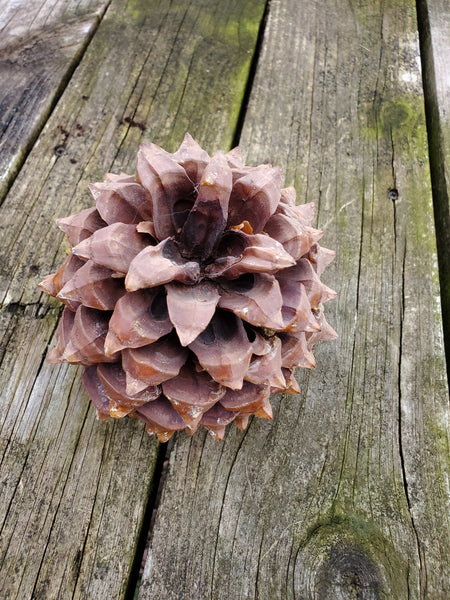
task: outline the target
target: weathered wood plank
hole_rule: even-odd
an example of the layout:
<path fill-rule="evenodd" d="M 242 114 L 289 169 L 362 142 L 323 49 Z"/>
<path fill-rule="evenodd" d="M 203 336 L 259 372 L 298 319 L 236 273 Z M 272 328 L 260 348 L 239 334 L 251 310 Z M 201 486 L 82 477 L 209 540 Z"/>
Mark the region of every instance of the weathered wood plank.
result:
<path fill-rule="evenodd" d="M 40 0 L 21 2 L 6 0 L 1 5 L 0 20 L 1 39 L 0 44 L 0 203 L 12 182 L 62 90 L 70 77 L 111 0 L 61 0 L 51 3 Z"/>
<path fill-rule="evenodd" d="M 85 184 L 101 179 L 105 171 L 134 170 L 135 153 L 143 135 L 173 150 L 181 141 L 186 129 L 211 147 L 228 147 L 232 141 L 264 6 L 259 0 L 224 3 L 219 1 L 129 2 L 114 0 L 95 34 L 81 62 L 0 208 L 1 239 L 0 260 L 1 335 L 0 406 L 0 598 L 123 598 L 152 482 L 158 446 L 145 432 L 143 425 L 130 419 L 117 423 L 96 422 L 81 386 L 77 368 L 47 365 L 43 360 L 60 312 L 55 301 L 43 298 L 35 285 L 61 262 L 65 246 L 53 220 L 92 204 Z M 58 157 L 53 150 L 56 146 L 65 147 Z"/>
<path fill-rule="evenodd" d="M 418 13 L 421 32 L 421 45 L 424 85 L 430 153 L 430 162 L 433 191 L 439 265 L 444 326 L 444 334 L 447 358 L 447 369 L 450 370 L 450 200 L 449 196 L 450 182 L 450 86 L 449 75 L 450 37 L 450 8 L 448 3 L 443 0 L 418 0 Z"/>
<path fill-rule="evenodd" d="M 301 378 L 302 396 L 275 400 L 274 424 L 254 419 L 245 434 L 232 429 L 222 445 L 207 437 L 178 435 L 170 452 L 170 465 L 151 540 L 139 599 L 236 598 L 377 598 L 444 599 L 449 597 L 448 446 L 447 414 L 448 404 L 439 301 L 439 291 L 414 0 L 359 2 L 272 0 L 264 41 L 240 143 L 251 162 L 266 160 L 283 165 L 286 185 L 296 183 L 300 202 L 316 200 L 319 226 L 326 229 L 324 244 L 337 250 L 337 258 L 324 279 L 339 291 L 338 300 L 328 304 L 331 323 L 341 335 L 336 342 L 325 344 L 317 351 L 318 367 Z"/>

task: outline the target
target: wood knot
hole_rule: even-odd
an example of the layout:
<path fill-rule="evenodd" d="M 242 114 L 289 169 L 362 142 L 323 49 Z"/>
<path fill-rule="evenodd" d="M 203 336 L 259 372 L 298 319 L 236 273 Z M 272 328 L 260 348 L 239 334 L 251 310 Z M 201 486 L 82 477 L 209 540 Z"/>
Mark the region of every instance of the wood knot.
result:
<path fill-rule="evenodd" d="M 299 599 L 366 600 L 375 600 L 386 598 L 406 597 L 409 584 L 407 566 L 402 559 L 401 554 L 373 523 L 354 518 L 342 518 L 334 517 L 331 521 L 319 524 L 311 528 L 298 549 L 294 570 L 294 588 Z"/>
<path fill-rule="evenodd" d="M 377 600 L 380 596 L 380 590 L 383 588 L 377 566 L 371 558 L 361 551 L 357 549 L 336 546 L 329 549 L 327 560 L 320 565 L 316 577 L 316 593 L 318 598 L 332 598 L 338 600 Z"/>

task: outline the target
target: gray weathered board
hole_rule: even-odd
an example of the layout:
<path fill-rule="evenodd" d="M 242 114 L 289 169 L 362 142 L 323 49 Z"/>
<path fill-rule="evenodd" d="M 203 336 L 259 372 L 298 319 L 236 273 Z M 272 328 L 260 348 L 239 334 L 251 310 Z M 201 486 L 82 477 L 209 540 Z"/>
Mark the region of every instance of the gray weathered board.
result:
<path fill-rule="evenodd" d="M 40 0 L 2 0 L 0 9 L 0 204 L 5 193 L 20 169 L 29 150 L 81 57 L 95 29 L 111 0 L 57 0 L 51 3 Z"/>
<path fill-rule="evenodd" d="M 154 476 L 165 455 L 168 460 L 138 599 L 391 599 L 448 599 L 450 591 L 447 389 L 418 36 L 415 1 L 271 0 L 266 9 L 263 0 L 168 2 L 129 0 L 71 2 L 67 20 L 61 1 L 47 18 L 45 3 L 8 0 L 4 30 L 14 41 L 0 55 L 2 85 L 9 67 L 28 92 L 0 91 L 2 111 L 10 116 L 0 141 L 15 149 L 0 166 L 5 176 L 0 219 L 0 600 L 133 598 L 134 579 L 157 480 Z M 75 367 L 48 365 L 44 360 L 61 308 L 35 289 L 38 281 L 61 263 L 65 245 L 53 219 L 91 205 L 86 183 L 101 179 L 105 171 L 133 170 L 135 153 L 141 139 L 150 139 L 173 151 L 187 129 L 210 151 L 228 148 L 238 136 L 248 163 L 267 161 L 283 166 L 285 185 L 296 185 L 299 202 L 316 201 L 318 226 L 325 229 L 324 245 L 338 251 L 324 278 L 340 295 L 327 305 L 329 318 L 340 338 L 317 348 L 317 368 L 300 376 L 301 396 L 273 398 L 274 422 L 253 419 L 246 433 L 230 427 L 225 442 L 217 443 L 205 434 L 177 434 L 166 448 L 148 437 L 140 423 L 130 419 L 112 423 L 95 421 Z M 429 2 L 431 37 L 439 35 L 439 14 L 450 22 L 444 2 Z M 14 58 L 24 34 L 12 35 L 18 22 L 29 33 L 19 66 Z M 440 122 L 448 113 L 448 94 L 437 98 Z M 433 37 L 434 64 L 445 64 L 438 38 Z M 64 61 L 53 55 L 68 38 Z M 436 68 L 437 88 L 445 91 L 444 76 Z M 76 9 L 88 25 L 78 29 Z M 45 86 L 39 86 L 35 73 L 45 73 Z M 55 49 L 48 65 L 44 46 Z M 250 69 L 252 57 L 258 62 L 255 77 Z M 265 31 L 257 47 L 259 26 Z"/>

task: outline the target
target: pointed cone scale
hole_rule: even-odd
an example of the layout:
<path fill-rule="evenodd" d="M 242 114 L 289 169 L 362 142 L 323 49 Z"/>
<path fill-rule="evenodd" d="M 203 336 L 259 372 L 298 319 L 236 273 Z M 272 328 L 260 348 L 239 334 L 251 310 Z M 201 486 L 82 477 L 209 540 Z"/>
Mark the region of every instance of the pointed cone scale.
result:
<path fill-rule="evenodd" d="M 244 432 L 248 425 L 250 417 L 250 415 L 240 414 L 238 414 L 235 419 L 235 423 L 238 429 Z"/>
<path fill-rule="evenodd" d="M 114 223 L 96 232 L 73 248 L 73 253 L 77 256 L 92 261 L 96 264 L 120 273 L 127 273 L 131 262 L 141 251 L 148 246 L 151 239 L 147 236 L 136 231 L 136 226 L 132 224 Z"/>
<path fill-rule="evenodd" d="M 273 413 L 271 405 L 269 399 L 266 399 L 263 404 L 263 406 L 254 413 L 257 417 L 269 420 L 273 420 Z"/>
<path fill-rule="evenodd" d="M 112 278 L 112 270 L 97 265 L 90 260 L 84 264 L 64 286 L 57 296 L 61 300 L 77 301 L 86 306 L 101 310 L 113 310 L 117 301 L 125 292 L 122 279 Z"/>
<path fill-rule="evenodd" d="M 272 216 L 267 223 L 265 229 L 268 233 L 271 228 L 270 235 L 274 235 L 278 240 L 280 235 L 289 239 L 288 232 L 283 232 L 283 224 L 289 228 L 288 223 L 294 227 L 296 231 L 303 232 L 301 239 L 296 241 L 300 243 L 302 250 L 305 249 L 304 255 L 310 246 L 318 242 L 323 235 L 323 231 L 311 227 L 312 216 L 314 215 L 314 203 L 298 206 L 291 204 L 280 202 L 273 216 L 279 215 L 278 224 L 276 219 L 272 222 Z M 290 243 L 295 243 L 295 235 L 294 238 Z M 291 245 L 291 249 L 296 247 Z"/>
<path fill-rule="evenodd" d="M 310 249 L 308 254 L 308 258 L 316 272 L 319 277 L 320 277 L 325 269 L 334 259 L 336 254 L 335 251 L 324 248 L 320 246 L 316 242 Z"/>
<path fill-rule="evenodd" d="M 195 354 L 203 368 L 218 382 L 232 389 L 240 389 L 243 384 L 243 379 L 247 371 L 252 353 L 252 349 L 241 320 L 232 313 L 225 311 L 217 311 L 208 326 L 189 346 L 190 350 Z"/>
<path fill-rule="evenodd" d="M 224 426 L 205 426 L 209 431 L 209 433 L 214 440 L 217 441 L 222 441 L 225 439 L 226 427 Z"/>
<path fill-rule="evenodd" d="M 282 392 L 289 395 L 295 395 L 300 393 L 300 388 L 295 378 L 295 368 L 288 369 L 283 367 L 282 370 L 286 383 L 285 387 L 281 388 L 277 388 L 271 387 L 271 393 L 273 394 Z"/>
<path fill-rule="evenodd" d="M 201 179 L 203 172 L 210 160 L 208 153 L 200 147 L 200 145 L 194 140 L 190 134 L 186 133 L 183 141 L 178 150 L 173 154 L 173 158 L 184 168 L 189 178 L 194 186 L 198 185 Z"/>
<path fill-rule="evenodd" d="M 191 430 L 196 428 L 203 414 L 224 396 L 226 389 L 215 381 L 205 372 L 198 373 L 189 365 L 185 365 L 180 371 L 179 375 L 167 381 L 162 384 L 163 394 L 167 397 Z"/>
<path fill-rule="evenodd" d="M 116 304 L 109 325 L 109 329 L 105 343 L 105 350 L 107 354 L 127 347 L 136 348 L 150 344 L 168 334 L 174 328 L 169 318 L 166 301 L 166 294 L 164 288 L 155 288 L 126 293 Z"/>
<path fill-rule="evenodd" d="M 104 176 L 104 181 L 106 182 L 129 183 L 135 183 L 135 179 L 134 175 L 129 175 L 123 172 L 119 173 L 121 174 L 110 173 L 106 173 Z"/>
<path fill-rule="evenodd" d="M 54 283 L 55 277 L 58 272 L 44 276 L 44 279 L 37 286 L 50 296 L 56 296 L 59 291 L 60 291 L 61 287 L 59 287 Z M 63 264 L 59 271 L 64 267 L 64 262 Z"/>
<path fill-rule="evenodd" d="M 186 425 L 178 413 L 165 398 L 161 397 L 140 407 L 136 411 L 137 415 L 148 424 L 151 431 L 157 434 L 160 441 L 167 441 L 174 432 L 185 428 Z"/>
<path fill-rule="evenodd" d="M 89 237 L 96 231 L 107 225 L 100 216 L 96 208 L 89 208 L 71 216 L 58 219 L 56 221 L 57 226 L 65 233 L 72 247 L 75 246 L 83 240 Z"/>
<path fill-rule="evenodd" d="M 256 169 L 257 171 L 257 167 L 246 166 L 244 165 L 242 166 L 238 166 L 232 167 L 232 170 L 233 188 L 238 180 L 247 175 L 253 173 Z M 230 223 L 228 223 L 228 227 L 232 228 L 236 225 L 230 225 Z"/>
<path fill-rule="evenodd" d="M 86 366 L 90 366 L 96 363 L 89 360 L 84 356 L 80 353 L 74 345 L 72 340 L 70 338 L 67 344 L 62 355 L 63 360 L 72 364 L 80 364 Z"/>
<path fill-rule="evenodd" d="M 310 230 L 310 234 L 317 242 L 323 234 L 324 232 L 313 228 L 312 224 L 314 216 L 314 203 L 310 203 L 301 205 L 295 205 L 295 193 L 291 199 L 289 199 L 290 194 L 286 195 L 286 191 L 290 188 L 287 188 L 282 191 L 280 202 L 274 214 L 284 214 L 298 223 L 306 229 Z"/>
<path fill-rule="evenodd" d="M 284 387 L 285 383 L 281 368 L 282 364 L 281 353 L 282 342 L 277 336 L 273 336 L 270 340 L 271 348 L 270 352 L 262 356 L 258 356 L 254 357 L 250 364 L 244 380 L 257 384 L 262 384 L 277 387 Z"/>
<path fill-rule="evenodd" d="M 270 165 L 261 165 L 239 178 L 234 184 L 229 203 L 229 209 L 228 224 L 230 227 L 246 220 L 250 223 L 255 233 L 261 232 L 270 216 L 274 213 L 280 199 L 281 187 L 281 171 L 279 167 L 273 167 Z"/>
<path fill-rule="evenodd" d="M 322 303 L 337 296 L 336 292 L 322 283 L 310 262 L 307 258 L 302 258 L 293 266 L 279 273 L 277 277 L 280 283 L 284 280 L 288 280 L 292 282 L 303 284 L 312 308 L 316 308 Z"/>
<path fill-rule="evenodd" d="M 173 156 L 153 143 L 141 144 L 137 159 L 137 178 L 148 193 L 152 204 L 152 217 L 156 235 L 158 240 L 163 240 L 175 234 L 180 225 L 175 217 L 180 203 L 184 204 L 192 196 L 191 207 L 194 203 L 193 192 L 193 185 L 185 170 L 176 160 Z"/>
<path fill-rule="evenodd" d="M 152 215 L 152 206 L 149 198 L 143 187 L 138 183 L 134 181 L 129 181 L 129 177 L 122 180 L 108 181 L 89 185 L 89 188 L 96 202 L 96 206 L 99 213 L 103 220 L 109 225 L 115 223 L 132 224 L 147 219 L 151 219 Z"/>
<path fill-rule="evenodd" d="M 294 187 L 291 186 L 286 188 L 281 189 L 281 193 L 280 202 L 281 203 L 287 204 L 288 206 L 295 207 L 296 203 L 296 191 Z"/>
<path fill-rule="evenodd" d="M 190 407 L 184 406 L 175 402 L 171 401 L 171 403 L 180 415 L 185 423 L 191 434 L 195 433 L 197 430 L 204 412 L 205 410 L 194 407 Z"/>
<path fill-rule="evenodd" d="M 126 372 L 126 394 L 131 397 L 139 394 L 149 387 L 148 383 L 135 378 L 131 376 L 129 372 Z"/>
<path fill-rule="evenodd" d="M 54 274 L 46 276 L 42 282 L 38 284 L 41 289 L 51 296 L 56 296 L 67 282 L 71 279 L 78 269 L 80 269 L 86 262 L 73 254 L 69 253 L 62 265 Z"/>
<path fill-rule="evenodd" d="M 305 288 L 302 284 L 287 277 L 281 277 L 279 273 L 277 275 L 283 299 L 282 311 L 284 330 L 293 332 L 318 329 L 318 326 L 311 321 L 311 305 L 307 294 Z"/>
<path fill-rule="evenodd" d="M 225 233 L 216 252 L 220 257 L 215 262 L 205 269 L 208 277 L 212 279 L 223 276 L 229 279 L 234 279 L 245 273 L 264 273 L 269 274 L 295 265 L 295 261 L 284 249 L 280 243 L 263 234 L 249 235 L 239 231 L 233 230 Z"/>
<path fill-rule="evenodd" d="M 280 335 L 282 342 L 281 356 L 282 360 L 282 366 L 288 368 L 298 367 L 307 368 L 315 368 L 315 360 L 313 354 L 308 348 L 305 332 L 299 332 L 294 334 L 285 333 Z"/>
<path fill-rule="evenodd" d="M 109 406 L 111 416 L 115 418 L 120 418 L 128 414 L 144 404 L 159 397 L 161 393 L 161 389 L 156 386 L 149 386 L 139 393 L 133 396 L 128 395 L 126 391 L 126 375 L 119 363 L 112 364 L 99 364 L 97 367 L 97 373 L 103 385 L 110 402 Z"/>
<path fill-rule="evenodd" d="M 109 401 L 104 388 L 97 374 L 96 366 L 86 367 L 82 376 L 82 381 L 86 391 L 94 405 L 96 409 L 96 415 L 99 420 L 104 420 L 110 417 L 109 406 Z"/>
<path fill-rule="evenodd" d="M 235 412 L 227 410 L 219 403 L 218 403 L 204 413 L 201 419 L 200 424 L 204 426 L 209 430 L 211 435 L 217 440 L 224 440 L 225 430 L 227 425 L 234 421 L 239 412 Z"/>
<path fill-rule="evenodd" d="M 56 346 L 49 355 L 49 361 L 81 363 L 85 368 L 86 386 L 101 418 L 141 418 L 148 432 L 165 442 L 180 428 L 191 434 L 204 425 L 215 439 L 223 439 L 227 425 L 235 419 L 237 428 L 245 429 L 252 414 L 271 420 L 270 392 L 299 393 L 294 369 L 314 367 L 313 347 L 317 342 L 334 338 L 336 334 L 323 315 L 323 304 L 336 294 L 320 281 L 320 276 L 335 254 L 318 246 L 323 232 L 313 227 L 314 203 L 297 206 L 295 188 L 281 188 L 281 169 L 270 165 L 246 166 L 239 148 L 210 157 L 188 133 L 177 151 L 172 154 L 151 143 L 144 143 L 138 152 L 136 176 L 106 173 L 103 182 L 89 186 L 97 206 L 57 221 L 71 243 L 70 255 L 59 270 L 45 278 L 40 288 L 67 304 L 55 335 Z"/>
<path fill-rule="evenodd" d="M 135 409 L 141 406 L 144 402 L 137 401 L 119 402 L 120 401 L 110 399 L 109 404 L 110 417 L 114 418 L 119 419 L 124 417 L 135 411 Z"/>
<path fill-rule="evenodd" d="M 283 329 L 283 320 L 281 312 L 282 304 L 282 296 L 278 282 L 273 276 L 265 274 L 255 274 L 249 273 L 232 280 L 222 281 L 220 285 L 221 295 L 219 303 L 220 307 L 231 311 L 245 321 L 258 327 L 264 327 L 272 329 Z"/>
<path fill-rule="evenodd" d="M 150 425 L 151 424 L 146 424 L 146 429 L 150 436 L 151 435 L 156 434 L 157 438 L 160 443 L 165 443 L 170 440 L 173 436 L 175 432 L 173 431 L 161 431 L 158 427 Z"/>
<path fill-rule="evenodd" d="M 266 385 L 258 385 L 245 381 L 241 390 L 233 390 L 227 389 L 226 393 L 220 401 L 221 405 L 227 410 L 232 411 L 236 411 L 240 414 L 254 414 L 256 410 L 262 407 L 265 401 L 270 395 L 270 387 Z"/>
<path fill-rule="evenodd" d="M 110 356 L 116 352 L 118 352 L 127 347 L 127 345 L 119 339 L 117 335 L 110 328 L 107 333 L 105 340 L 104 350 L 106 355 Z"/>
<path fill-rule="evenodd" d="M 108 327 L 108 316 L 104 312 L 83 306 L 80 306 L 75 314 L 73 325 L 70 335 L 70 340 L 67 344 L 63 356 L 68 362 L 87 364 L 106 362 L 114 362 L 120 357 L 116 355 L 107 356 L 104 351 L 104 343 L 106 334 Z"/>
<path fill-rule="evenodd" d="M 244 322 L 244 327 L 246 331 L 249 340 L 252 346 L 252 352 L 254 355 L 261 356 L 267 354 L 271 349 L 271 345 L 269 339 L 261 334 L 259 330 Z"/>
<path fill-rule="evenodd" d="M 211 282 L 205 281 L 192 286 L 187 286 L 175 283 L 166 284 L 167 296 L 167 304 L 170 320 L 174 325 L 179 339 L 182 346 L 186 346 L 193 342 L 201 332 L 205 330 L 214 315 L 219 298 L 219 294 L 217 289 Z"/>
<path fill-rule="evenodd" d="M 228 215 L 228 206 L 232 185 L 231 171 L 223 154 L 218 151 L 213 157 L 205 169 L 198 187 L 198 196 L 189 214 L 180 234 L 180 251 L 186 258 L 197 257 L 204 260 L 209 257 L 224 231 Z"/>
<path fill-rule="evenodd" d="M 242 154 L 241 150 L 239 146 L 237 146 L 224 155 L 228 163 L 231 168 L 240 168 L 244 166 Z"/>
<path fill-rule="evenodd" d="M 55 333 L 55 344 L 54 346 L 48 355 L 46 360 L 50 363 L 57 363 L 64 362 L 63 354 L 69 341 L 75 318 L 75 313 L 67 307 L 65 307 L 62 314 Z"/>
<path fill-rule="evenodd" d="M 180 254 L 175 244 L 170 238 L 153 247 L 149 246 L 137 255 L 135 259 L 131 262 L 129 270 L 125 280 L 125 286 L 128 291 L 135 291 L 140 289 L 153 287 L 176 280 L 188 284 L 192 284 L 196 282 L 200 275 L 200 267 L 198 262 L 186 260 Z"/>
<path fill-rule="evenodd" d="M 278 213 L 270 217 L 265 226 L 264 231 L 270 235 L 270 237 L 280 242 L 286 251 L 296 260 L 308 252 L 316 239 L 310 233 L 311 229 L 303 227 L 297 220 L 291 219 L 284 214 Z"/>
<path fill-rule="evenodd" d="M 315 312 L 315 318 L 317 325 L 321 329 L 315 332 L 306 334 L 307 346 L 310 351 L 314 345 L 320 341 L 330 341 L 338 337 L 337 333 L 326 320 L 326 319 L 321 306 Z"/>
<path fill-rule="evenodd" d="M 312 226 L 314 218 L 314 209 L 315 205 L 314 202 L 304 204 L 296 205 L 293 207 L 298 218 L 303 225 L 308 226 Z"/>
<path fill-rule="evenodd" d="M 152 344 L 138 348 L 127 348 L 122 351 L 122 365 L 124 370 L 134 378 L 148 385 L 157 385 L 177 375 L 187 359 L 188 354 L 187 350 L 180 347 L 177 342 L 174 336 L 167 336 L 157 341 Z"/>

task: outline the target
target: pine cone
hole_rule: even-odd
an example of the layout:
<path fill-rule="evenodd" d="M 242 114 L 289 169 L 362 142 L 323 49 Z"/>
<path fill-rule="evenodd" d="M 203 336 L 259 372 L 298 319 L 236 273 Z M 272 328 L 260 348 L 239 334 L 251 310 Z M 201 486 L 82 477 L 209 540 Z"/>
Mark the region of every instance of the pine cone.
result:
<path fill-rule="evenodd" d="M 143 144 L 138 152 L 136 176 L 106 174 L 104 182 L 90 185 L 97 206 L 56 222 L 70 241 L 71 250 L 58 272 L 45 278 L 40 287 L 66 304 L 56 334 L 56 345 L 47 359 L 51 362 L 66 362 L 84 365 L 83 382 L 100 418 L 133 416 L 145 421 L 148 433 L 156 433 L 160 441 L 167 441 L 175 431 L 187 428 L 192 433 L 203 424 L 217 440 L 224 437 L 226 425 L 234 421 L 240 430 L 246 427 L 251 414 L 271 420 L 270 392 L 299 393 L 294 374 L 296 367 L 314 368 L 313 344 L 337 336 L 323 315 L 323 303 L 336 295 L 318 279 L 335 254 L 317 245 L 322 233 L 312 227 L 313 203 L 296 206 L 294 188 L 281 189 L 281 169 L 265 164 L 254 167 L 244 166 L 238 147 L 227 154 L 217 152 L 212 158 L 187 134 L 179 149 L 172 155 L 151 142 Z"/>

